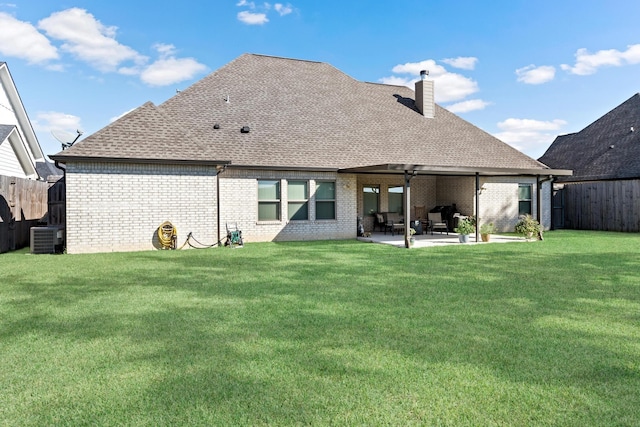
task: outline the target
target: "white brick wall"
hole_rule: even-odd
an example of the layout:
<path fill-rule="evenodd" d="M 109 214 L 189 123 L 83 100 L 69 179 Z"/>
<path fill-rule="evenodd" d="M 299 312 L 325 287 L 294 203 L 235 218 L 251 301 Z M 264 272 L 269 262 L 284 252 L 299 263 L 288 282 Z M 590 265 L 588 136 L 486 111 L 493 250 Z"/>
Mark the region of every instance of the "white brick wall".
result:
<path fill-rule="evenodd" d="M 266 241 L 342 239 L 356 238 L 357 233 L 356 176 L 351 174 L 340 174 L 333 172 L 244 170 L 228 168 L 220 176 L 221 222 L 223 229 L 227 222 L 236 222 L 246 242 Z M 258 183 L 259 179 L 281 180 L 280 221 L 258 222 Z M 288 221 L 287 208 L 287 180 L 307 180 L 309 184 L 309 221 Z M 315 180 L 331 180 L 336 182 L 336 220 L 315 220 Z"/>
<path fill-rule="evenodd" d="M 216 171 L 214 167 L 199 166 L 104 163 L 68 163 L 66 176 L 67 194 L 67 217 L 66 232 L 68 253 L 150 250 L 158 247 L 157 228 L 163 221 L 171 221 L 178 229 L 178 246 L 184 242 L 189 232 L 202 244 L 213 244 L 218 240 L 216 189 Z M 221 204 L 220 221 L 222 241 L 226 237 L 225 223 L 236 222 L 247 242 L 289 240 L 347 239 L 356 237 L 357 217 L 362 215 L 362 188 L 366 185 L 380 185 L 380 211 L 388 211 L 388 190 L 390 186 L 403 185 L 403 175 L 369 175 L 341 174 L 334 172 L 245 170 L 229 168 L 219 175 Z M 480 222 L 494 222 L 499 231 L 512 231 L 518 219 L 518 183 L 532 183 L 534 188 L 533 201 L 534 216 L 536 211 L 535 177 L 481 177 Z M 435 206 L 456 204 L 457 210 L 464 214 L 475 214 L 475 177 L 417 176 L 411 180 L 411 207 L 423 205 L 429 210 Z M 281 180 L 281 221 L 258 222 L 258 179 Z M 309 221 L 287 221 L 287 180 L 307 180 L 309 184 Z M 315 184 L 319 179 L 336 181 L 336 220 L 315 220 Z M 543 226 L 549 227 L 551 214 L 549 182 L 543 185 Z M 373 218 L 368 216 L 364 218 L 365 230 L 372 230 Z"/>
<path fill-rule="evenodd" d="M 76 164 L 67 163 L 66 185 L 67 198 L 66 202 L 67 216 L 66 233 L 68 253 L 77 253 L 148 250 L 158 247 L 156 230 L 163 221 L 170 221 L 178 230 L 178 245 L 182 245 L 190 231 L 201 243 L 212 244 L 217 240 L 216 189 L 215 168 L 203 166 L 158 165 L 140 164 L 96 163 Z"/>

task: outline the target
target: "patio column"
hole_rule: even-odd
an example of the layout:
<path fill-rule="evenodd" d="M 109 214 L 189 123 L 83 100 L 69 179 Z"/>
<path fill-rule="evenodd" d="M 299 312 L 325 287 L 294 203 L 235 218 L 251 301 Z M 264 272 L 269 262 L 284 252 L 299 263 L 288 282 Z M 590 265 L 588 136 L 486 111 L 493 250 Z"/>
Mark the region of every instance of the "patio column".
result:
<path fill-rule="evenodd" d="M 405 248 L 410 248 L 410 193 L 410 181 L 412 177 L 406 169 L 404 172 L 404 192 L 405 196 L 404 217 L 404 228 Z"/>
<path fill-rule="evenodd" d="M 475 177 L 475 210 L 476 220 L 475 241 L 478 242 L 479 240 L 479 225 L 480 227 L 479 218 L 480 206 L 479 201 L 480 191 L 479 174 L 480 173 L 476 172 Z"/>
<path fill-rule="evenodd" d="M 536 218 L 540 224 L 542 224 L 541 211 L 541 188 L 542 186 L 540 180 L 540 175 L 536 175 L 536 212 L 537 218 Z"/>

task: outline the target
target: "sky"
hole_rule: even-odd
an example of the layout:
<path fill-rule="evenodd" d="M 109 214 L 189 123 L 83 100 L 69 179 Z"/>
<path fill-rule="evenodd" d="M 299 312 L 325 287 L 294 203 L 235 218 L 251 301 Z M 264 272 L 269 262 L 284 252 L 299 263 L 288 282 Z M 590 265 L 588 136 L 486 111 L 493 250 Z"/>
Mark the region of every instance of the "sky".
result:
<path fill-rule="evenodd" d="M 59 153 L 62 144 L 52 135 L 70 139 L 82 131 L 81 139 L 103 128 L 122 115 L 150 100 L 157 105 L 244 53 L 251 53 L 326 62 L 359 81 L 412 86 L 424 68 L 435 83 L 436 103 L 532 157 L 539 158 L 558 135 L 577 132 L 640 91 L 640 1 L 630 0 L 537 0 L 494 0 L 488 3 L 475 0 L 316 1 L 264 2 L 241 0 L 132 0 L 0 0 L 0 61 L 6 62 L 45 155 Z"/>

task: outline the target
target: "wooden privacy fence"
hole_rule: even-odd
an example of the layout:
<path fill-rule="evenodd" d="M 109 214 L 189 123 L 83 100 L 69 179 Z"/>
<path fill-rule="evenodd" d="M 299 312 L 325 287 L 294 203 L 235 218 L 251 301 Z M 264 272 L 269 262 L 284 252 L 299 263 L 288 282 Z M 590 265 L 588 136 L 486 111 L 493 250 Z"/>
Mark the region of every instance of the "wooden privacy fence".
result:
<path fill-rule="evenodd" d="M 604 181 L 570 184 L 564 185 L 565 219 L 566 228 L 612 231 L 640 232 L 640 180 L 620 180 L 618 181 Z"/>
<path fill-rule="evenodd" d="M 46 217 L 48 209 L 48 198 L 47 193 L 49 186 L 47 182 L 23 179 L 14 177 L 0 176 L 0 253 L 21 248 L 30 245 L 30 228 L 46 221 Z"/>

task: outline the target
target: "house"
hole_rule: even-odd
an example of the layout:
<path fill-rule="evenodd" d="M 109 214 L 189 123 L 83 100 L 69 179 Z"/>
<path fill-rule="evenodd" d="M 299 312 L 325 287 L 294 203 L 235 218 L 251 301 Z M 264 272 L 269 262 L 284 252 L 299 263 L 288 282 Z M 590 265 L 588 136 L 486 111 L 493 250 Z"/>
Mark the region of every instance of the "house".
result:
<path fill-rule="evenodd" d="M 29 231 L 31 227 L 37 225 L 48 212 L 47 193 L 49 186 L 46 181 L 47 177 L 61 172 L 46 160 L 32 127 L 6 62 L 0 62 L 0 253 L 26 246 L 29 242 Z"/>
<path fill-rule="evenodd" d="M 180 244 L 190 232 L 198 241 L 211 244 L 224 239 L 227 223 L 237 223 L 246 241 L 345 239 L 356 238 L 359 216 L 367 230 L 373 229 L 375 212 L 398 212 L 408 223 L 416 205 L 431 209 L 447 205 L 468 216 L 479 212 L 482 221 L 492 221 L 502 230 L 511 230 L 523 209 L 549 224 L 550 176 L 569 172 L 552 170 L 433 103 L 434 82 L 426 79 L 416 82 L 416 92 L 406 87 L 359 82 L 327 63 L 250 54 L 244 54 L 158 106 L 148 102 L 51 159 L 66 166 L 67 251 L 71 253 L 152 249 L 157 246 L 156 231 L 165 220 L 176 226 Z"/>
<path fill-rule="evenodd" d="M 554 210 L 554 222 L 558 227 L 618 231 L 640 231 L 640 94 L 636 94 L 579 132 L 566 135 L 558 136 L 539 160 L 551 167 L 573 169 L 573 176 L 561 176 L 556 179 Z"/>

